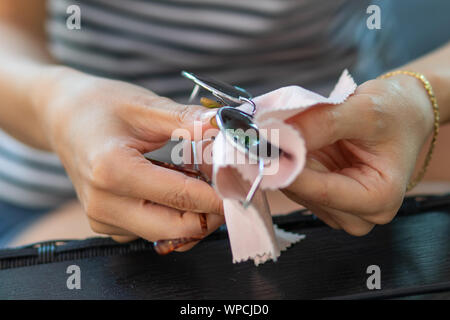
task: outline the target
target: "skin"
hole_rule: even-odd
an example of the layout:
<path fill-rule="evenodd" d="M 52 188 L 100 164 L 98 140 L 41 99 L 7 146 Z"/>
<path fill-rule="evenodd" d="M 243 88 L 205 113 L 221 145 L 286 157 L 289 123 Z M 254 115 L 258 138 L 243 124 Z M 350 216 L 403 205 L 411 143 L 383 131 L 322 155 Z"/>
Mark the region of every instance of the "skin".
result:
<path fill-rule="evenodd" d="M 22 12 L 30 12 L 29 1 L 2 1 L 0 21 L 4 21 L 0 29 L 5 42 L 0 54 L 3 62 L 0 67 L 0 94 L 2 101 L 0 108 L 0 126 L 11 135 L 33 147 L 57 153 L 73 183 L 82 207 L 94 232 L 111 235 L 118 241 L 126 241 L 141 237 L 152 241 L 202 235 L 198 213 L 206 213 L 210 232 L 224 223 L 222 201 L 208 184 L 175 171 L 153 165 L 141 154 L 160 148 L 170 138 L 173 131 L 178 128 L 187 129 L 194 137 L 194 121 L 201 121 L 203 130 L 211 129 L 210 120 L 216 112 L 203 107 L 182 105 L 137 86 L 122 82 L 92 76 L 56 64 L 47 56 L 43 34 L 38 31 L 44 15 L 37 15 L 35 23 L 22 19 Z M 42 12 L 44 2 L 33 1 L 36 12 Z"/>
<path fill-rule="evenodd" d="M 307 165 L 305 169 L 293 183 L 284 192 L 289 198 L 309 208 L 321 219 L 334 229 L 342 229 L 353 235 L 359 236 L 367 234 L 376 225 L 389 223 L 395 216 L 403 200 L 408 182 L 413 176 L 418 156 L 432 132 L 434 120 L 431 103 L 422 83 L 413 77 L 405 75 L 398 75 L 390 78 L 371 80 L 359 86 L 354 94 L 344 103 L 338 106 L 326 105 L 311 109 L 287 121 L 302 132 L 305 139 L 308 152 Z M 449 122 L 450 46 L 447 45 L 427 56 L 400 68 L 423 73 L 431 83 L 440 107 L 440 124 Z"/>
<path fill-rule="evenodd" d="M 3 43 L 0 57 L 3 62 L 0 66 L 0 127 L 22 142 L 39 149 L 57 152 L 74 185 L 91 227 L 96 232 L 113 236 L 117 241 L 128 241 L 140 236 L 151 241 L 201 235 L 198 212 L 207 213 L 209 233 L 224 223 L 221 202 L 211 187 L 200 181 L 186 177 L 180 173 L 152 165 L 141 154 L 161 147 L 175 128 L 184 128 L 192 132 L 194 120 L 202 121 L 204 130 L 209 129 L 210 110 L 197 106 L 184 106 L 139 87 L 126 83 L 92 76 L 59 65 L 49 57 L 42 27 L 45 18 L 44 1 L 2 0 L 0 6 L 0 31 Z M 353 235 L 363 235 L 370 231 L 374 225 L 387 223 L 393 218 L 405 194 L 405 189 L 415 167 L 417 157 L 432 129 L 433 119 L 430 103 L 420 81 L 406 76 L 397 76 L 384 80 L 373 80 L 362 84 L 347 102 L 338 106 L 319 106 L 289 120 L 305 136 L 308 152 L 308 166 L 290 187 L 283 191 L 293 200 L 309 208 L 333 228 L 341 228 Z M 441 109 L 441 124 L 449 120 L 450 46 L 446 47 L 405 67 L 405 69 L 424 73 L 432 83 Z"/>

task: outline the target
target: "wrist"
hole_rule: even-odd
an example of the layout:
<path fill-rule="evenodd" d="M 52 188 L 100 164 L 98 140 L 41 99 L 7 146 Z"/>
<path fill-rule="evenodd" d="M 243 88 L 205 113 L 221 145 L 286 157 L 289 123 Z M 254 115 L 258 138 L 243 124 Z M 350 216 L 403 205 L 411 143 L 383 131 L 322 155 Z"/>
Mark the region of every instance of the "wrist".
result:
<path fill-rule="evenodd" d="M 450 90 L 448 90 L 450 84 L 449 81 L 449 75 L 446 68 L 431 66 L 428 64 L 424 64 L 419 60 L 417 61 L 399 68 L 405 70 L 410 70 L 424 75 L 431 85 L 437 101 L 439 107 L 440 119 L 440 124 L 443 125 L 446 123 L 450 122 Z"/>
<path fill-rule="evenodd" d="M 429 81 L 432 87 L 437 100 L 437 103 L 439 107 L 440 120 L 439 121 L 441 125 L 443 125 L 450 122 L 450 96 L 448 88 L 448 75 L 441 74 L 440 72 L 428 72 L 423 74 L 425 75 Z"/>
<path fill-rule="evenodd" d="M 430 145 L 424 161 L 424 165 L 414 179 L 410 180 L 406 189 L 408 191 L 415 187 L 422 179 L 429 165 L 436 142 L 439 130 L 440 118 L 439 106 L 438 106 L 436 97 L 432 85 L 425 75 L 416 72 L 405 70 L 397 70 L 383 75 L 379 78 L 385 79 L 395 77 L 398 82 L 407 81 L 408 76 L 411 79 L 415 79 L 415 85 L 410 81 L 408 86 L 403 83 L 400 87 L 405 90 L 403 91 L 403 95 L 406 99 L 408 105 L 416 106 L 415 110 L 419 111 L 419 120 L 414 127 L 428 128 L 426 124 L 431 122 L 426 119 L 430 117 L 430 112 L 422 109 L 425 108 L 429 110 L 431 105 L 432 113 L 432 137 Z M 421 92 L 418 88 L 418 84 L 419 82 L 423 89 Z M 428 100 L 428 103 L 425 102 L 424 97 L 424 91 Z M 426 121 L 421 121 L 422 119 Z"/>
<path fill-rule="evenodd" d="M 55 65 L 50 65 L 42 68 L 32 83 L 30 90 L 30 104 L 32 108 L 32 111 L 44 137 L 42 142 L 46 149 L 54 151 L 51 134 L 55 119 L 56 119 L 55 112 L 58 105 L 64 105 L 62 100 L 67 94 L 67 87 L 72 83 L 76 83 L 73 78 L 83 73 L 81 73 L 68 67 Z"/>
<path fill-rule="evenodd" d="M 385 79 L 388 81 L 394 81 L 395 83 L 394 87 L 398 88 L 400 95 L 403 96 L 406 106 L 405 112 L 407 112 L 416 119 L 414 123 L 414 128 L 422 128 L 422 131 L 427 138 L 433 130 L 435 119 L 433 104 L 431 98 L 424 83 L 413 75 L 400 73 L 401 74 L 395 74 Z"/>

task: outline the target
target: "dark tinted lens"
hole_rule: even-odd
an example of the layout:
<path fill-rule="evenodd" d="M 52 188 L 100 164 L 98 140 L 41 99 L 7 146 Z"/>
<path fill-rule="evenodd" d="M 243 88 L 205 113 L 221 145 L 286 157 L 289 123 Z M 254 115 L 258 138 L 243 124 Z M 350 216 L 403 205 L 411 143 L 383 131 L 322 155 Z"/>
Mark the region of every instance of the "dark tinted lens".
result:
<path fill-rule="evenodd" d="M 219 119 L 218 123 L 221 130 L 224 131 L 228 139 L 233 141 L 233 143 L 246 152 L 252 154 L 257 157 L 269 158 L 278 156 L 279 150 L 259 135 L 259 130 L 252 120 L 251 116 L 237 109 L 225 107 L 219 110 L 218 115 Z"/>
<path fill-rule="evenodd" d="M 257 130 L 257 126 L 253 122 L 251 116 L 237 109 L 226 107 L 220 109 L 218 113 L 219 113 L 224 129 L 241 129 L 246 132 L 248 129 L 252 129 Z"/>

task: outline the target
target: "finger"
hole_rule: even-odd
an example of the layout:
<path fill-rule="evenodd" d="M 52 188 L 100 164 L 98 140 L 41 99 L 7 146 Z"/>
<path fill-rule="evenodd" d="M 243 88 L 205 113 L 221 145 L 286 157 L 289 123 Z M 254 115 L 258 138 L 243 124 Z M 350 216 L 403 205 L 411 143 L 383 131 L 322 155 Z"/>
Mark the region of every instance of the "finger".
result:
<path fill-rule="evenodd" d="M 113 236 L 135 236 L 131 232 L 113 225 L 100 222 L 94 219 L 89 217 L 88 219 L 91 228 L 95 233 L 108 235 Z"/>
<path fill-rule="evenodd" d="M 339 225 L 341 229 L 345 230 L 348 233 L 354 236 L 363 236 L 369 233 L 373 228 L 376 224 L 371 223 L 360 217 L 355 215 L 330 208 L 326 208 L 320 207 L 321 211 L 327 214 Z"/>
<path fill-rule="evenodd" d="M 138 199 L 144 199 L 177 209 L 186 211 L 199 212 L 218 214 L 223 214 L 223 210 L 222 201 L 211 186 L 204 182 L 198 179 L 189 177 L 180 172 L 152 164 L 138 151 L 132 148 L 122 147 L 113 152 L 110 157 L 103 157 L 103 160 L 93 169 L 92 182 L 96 187 L 102 190 L 108 190 L 121 196 L 132 197 Z"/>
<path fill-rule="evenodd" d="M 348 167 L 352 166 L 351 165 L 350 161 L 346 158 L 341 150 L 340 146 L 340 142 L 338 142 L 333 144 L 314 151 L 308 153 L 308 157 L 314 160 L 319 162 L 329 170 L 326 171 L 336 171 L 342 168 Z"/>
<path fill-rule="evenodd" d="M 127 224 L 129 229 L 140 236 L 153 241 L 168 239 L 176 239 L 186 237 L 199 237 L 203 236 L 203 232 L 198 213 L 190 212 L 181 212 L 172 208 L 161 206 L 157 204 L 146 204 L 140 206 L 133 215 L 132 219 L 129 220 Z M 218 220 L 224 219 L 220 216 L 217 216 Z M 214 215 L 209 215 L 210 217 Z"/>
<path fill-rule="evenodd" d="M 114 235 L 110 237 L 115 241 L 119 243 L 125 243 L 133 241 L 139 239 L 139 237 L 135 236 L 116 236 Z"/>
<path fill-rule="evenodd" d="M 367 96 L 355 96 L 350 97 L 345 103 L 338 105 L 321 105 L 315 106 L 287 120 L 287 122 L 299 130 L 305 139 L 306 147 L 308 151 L 315 150 L 331 144 L 341 139 L 358 139 L 373 134 L 372 125 L 372 120 L 370 117 L 370 109 L 368 105 L 370 101 Z"/>
<path fill-rule="evenodd" d="M 320 208 L 319 206 L 310 205 L 306 208 L 310 209 L 313 214 L 322 221 L 333 229 L 338 230 L 342 229 L 341 227 L 333 218 L 328 212 Z"/>
<path fill-rule="evenodd" d="M 205 237 L 210 234 L 216 230 L 222 225 L 225 223 L 225 219 L 223 216 L 213 215 L 207 215 L 207 225 L 208 229 L 205 235 Z M 175 250 L 176 251 L 183 252 L 191 249 L 201 241 L 195 241 Z"/>
<path fill-rule="evenodd" d="M 296 202 L 300 203 L 309 209 L 324 222 L 331 227 L 335 229 L 343 229 L 349 234 L 357 236 L 361 236 L 366 234 L 371 231 L 375 224 L 369 219 L 363 216 L 359 216 L 328 207 L 326 207 L 313 203 L 301 199 L 298 195 L 293 193 L 288 190 L 284 190 L 285 194 Z"/>
<path fill-rule="evenodd" d="M 327 173 L 323 172 L 318 172 L 309 168 L 305 168 L 299 176 L 287 189 L 292 192 L 305 201 L 319 205 L 323 207 L 328 207 L 340 210 L 346 212 L 361 212 L 361 208 L 365 208 L 369 207 L 372 210 L 379 205 L 378 196 L 374 195 L 367 187 L 357 180 L 349 176 L 339 173 L 331 172 Z"/>
<path fill-rule="evenodd" d="M 325 223 L 334 229 L 341 229 L 338 223 L 333 219 L 331 215 L 326 212 L 319 207 L 301 199 L 295 194 L 288 190 L 283 190 L 283 192 L 287 197 L 296 202 L 307 208 L 316 216 Z"/>
<path fill-rule="evenodd" d="M 203 232 L 198 213 L 189 212 L 185 212 L 146 201 L 131 198 L 119 197 L 105 193 L 104 198 L 103 206 L 97 206 L 97 212 L 90 212 L 89 215 L 94 219 L 108 225 L 113 225 L 119 228 L 127 231 L 134 235 L 141 237 L 150 241 L 154 241 L 168 239 L 176 239 L 186 237 L 198 237 L 203 235 Z M 211 221 L 220 221 L 224 217 L 216 216 L 221 219 Z M 212 219 L 210 214 L 207 219 Z"/>
<path fill-rule="evenodd" d="M 133 111 L 126 115 L 127 121 L 132 118 L 133 125 L 136 125 L 154 134 L 167 138 L 171 137 L 175 130 L 180 129 L 186 129 L 194 140 L 195 126 L 200 124 L 200 130 L 205 130 L 212 127 L 210 121 L 216 114 L 218 110 L 213 110 L 200 106 L 179 104 L 168 98 L 158 96 L 150 98 L 141 105 L 135 107 Z M 197 125 L 193 122 L 198 122 Z"/>
<path fill-rule="evenodd" d="M 292 199 L 300 203 L 309 209 L 320 219 L 328 225 L 334 229 L 344 229 L 348 233 L 355 236 L 361 236 L 366 234 L 370 232 L 373 228 L 375 224 L 371 222 L 366 220 L 364 217 L 360 217 L 337 210 L 336 209 L 328 208 L 318 205 L 312 204 L 303 200 L 299 199 L 297 195 L 290 192 L 286 190 L 285 192 L 288 196 L 292 196 Z"/>

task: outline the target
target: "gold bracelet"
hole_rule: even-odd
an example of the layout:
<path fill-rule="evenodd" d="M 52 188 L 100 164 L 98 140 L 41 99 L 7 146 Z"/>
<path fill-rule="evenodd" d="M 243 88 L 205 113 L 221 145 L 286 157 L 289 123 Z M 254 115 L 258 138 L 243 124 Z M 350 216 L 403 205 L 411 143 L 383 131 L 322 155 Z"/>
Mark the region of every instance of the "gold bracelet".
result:
<path fill-rule="evenodd" d="M 431 85 L 424 75 L 416 72 L 401 70 L 389 72 L 379 77 L 379 78 L 383 79 L 394 76 L 399 74 L 403 74 L 411 76 L 421 81 L 424 87 L 427 92 L 428 96 L 433 108 L 434 118 L 434 130 L 432 140 L 422 168 L 418 174 L 415 179 L 411 180 L 408 184 L 406 190 L 407 192 L 414 188 L 423 177 L 429 165 L 436 142 L 439 131 L 439 122 L 440 116 L 438 104 Z"/>

